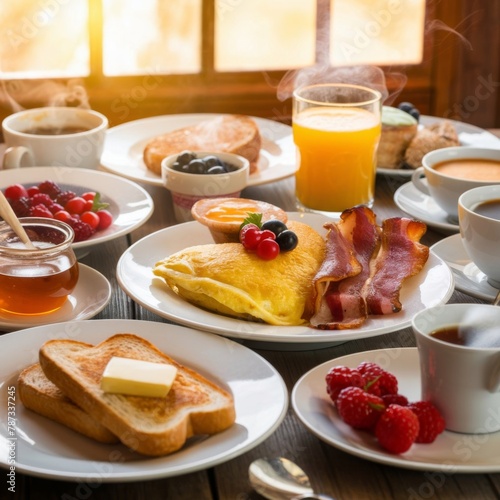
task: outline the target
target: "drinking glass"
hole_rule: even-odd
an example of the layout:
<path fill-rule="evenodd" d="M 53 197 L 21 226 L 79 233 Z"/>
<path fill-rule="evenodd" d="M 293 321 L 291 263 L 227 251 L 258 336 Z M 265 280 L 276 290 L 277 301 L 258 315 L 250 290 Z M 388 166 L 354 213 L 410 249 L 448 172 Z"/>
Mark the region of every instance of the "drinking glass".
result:
<path fill-rule="evenodd" d="M 381 132 L 381 93 L 370 88 L 357 85 L 332 83 L 305 86 L 295 90 L 293 96 L 293 137 L 297 148 L 296 197 L 299 210 L 318 212 L 331 216 L 337 215 L 346 209 L 359 205 L 372 206 L 374 201 L 376 166 L 376 154 Z"/>

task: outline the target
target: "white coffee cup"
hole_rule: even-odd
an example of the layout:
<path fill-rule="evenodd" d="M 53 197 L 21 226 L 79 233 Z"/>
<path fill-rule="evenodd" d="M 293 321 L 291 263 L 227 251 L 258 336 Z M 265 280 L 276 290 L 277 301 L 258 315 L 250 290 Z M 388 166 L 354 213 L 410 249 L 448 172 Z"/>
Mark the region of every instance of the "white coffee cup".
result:
<path fill-rule="evenodd" d="M 3 169 L 17 168 L 25 166 L 65 166 L 96 169 L 100 164 L 100 158 L 103 150 L 108 121 L 104 115 L 95 111 L 71 107 L 44 107 L 22 111 L 13 114 L 4 119 L 2 123 L 3 136 L 7 147 L 3 160 Z"/>
<path fill-rule="evenodd" d="M 442 173 L 433 168 L 438 164 L 446 161 L 466 159 L 482 159 L 500 161 L 500 149 L 493 149 L 474 147 L 461 147 L 452 147 L 435 150 L 428 153 L 422 159 L 422 167 L 417 168 L 412 175 L 412 181 L 416 188 L 433 199 L 450 217 L 454 221 L 458 219 L 458 200 L 461 194 L 470 189 L 481 186 L 495 184 L 500 184 L 500 179 L 497 181 L 485 181 L 454 177 Z M 422 182 L 425 176 L 427 183 Z"/>
<path fill-rule="evenodd" d="M 480 434 L 500 431 L 500 349 L 498 328 L 500 324 L 500 307 L 484 304 L 448 304 L 426 309 L 416 314 L 412 320 L 412 327 L 416 337 L 420 361 L 422 393 L 421 398 L 432 402 L 441 412 L 446 422 L 446 429 L 458 432 Z M 496 346 L 488 347 L 457 345 L 434 337 L 431 333 L 445 327 L 451 327 L 456 325 L 465 326 L 469 325 L 480 326 L 497 340 Z M 494 345 L 484 336 L 481 337 L 486 345 Z"/>
<path fill-rule="evenodd" d="M 485 202 L 498 200 L 500 206 L 500 185 L 491 185 L 472 189 L 461 195 L 458 202 L 458 210 L 460 233 L 465 250 L 474 263 L 487 277 L 490 284 L 496 288 L 500 288 L 500 220 L 476 213 L 477 207 Z"/>

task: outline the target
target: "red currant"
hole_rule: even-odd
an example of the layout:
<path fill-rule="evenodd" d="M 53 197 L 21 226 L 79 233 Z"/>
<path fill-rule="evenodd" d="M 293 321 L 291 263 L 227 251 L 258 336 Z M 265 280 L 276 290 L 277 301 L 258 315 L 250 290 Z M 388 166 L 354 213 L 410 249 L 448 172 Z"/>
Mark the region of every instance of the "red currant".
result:
<path fill-rule="evenodd" d="M 86 204 L 86 200 L 78 196 L 76 196 L 68 201 L 64 206 L 65 210 L 72 214 L 82 214 L 85 209 Z"/>
<path fill-rule="evenodd" d="M 107 228 L 111 225 L 113 221 L 113 217 L 111 213 L 105 209 L 101 209 L 96 212 L 100 220 L 99 224 L 97 228 L 98 230 L 102 230 Z"/>
<path fill-rule="evenodd" d="M 72 217 L 70 213 L 64 210 L 60 210 L 54 214 L 54 218 L 57 220 L 67 223 L 70 221 Z"/>
<path fill-rule="evenodd" d="M 15 184 L 11 185 L 6 188 L 4 193 L 6 198 L 11 199 L 17 199 L 28 196 L 28 193 L 26 189 L 23 185 L 19 184 Z"/>
<path fill-rule="evenodd" d="M 280 249 L 278 244 L 275 240 L 270 238 L 265 239 L 261 240 L 257 247 L 256 252 L 258 257 L 264 260 L 272 260 L 278 256 L 280 252 Z"/>
<path fill-rule="evenodd" d="M 88 191 L 90 192 L 86 192 L 81 195 L 82 198 L 88 201 L 93 201 L 95 197 L 96 193 L 92 191 L 93 192 Z"/>
<path fill-rule="evenodd" d="M 240 241 L 247 250 L 255 250 L 257 246 L 261 239 L 260 236 L 261 232 L 257 225 L 253 224 L 246 224 L 241 230 L 239 235 Z"/>
<path fill-rule="evenodd" d="M 91 228 L 95 229 L 99 226 L 100 222 L 100 218 L 98 214 L 95 212 L 90 211 L 86 211 L 81 214 L 80 219 L 82 221 L 88 224 Z"/>

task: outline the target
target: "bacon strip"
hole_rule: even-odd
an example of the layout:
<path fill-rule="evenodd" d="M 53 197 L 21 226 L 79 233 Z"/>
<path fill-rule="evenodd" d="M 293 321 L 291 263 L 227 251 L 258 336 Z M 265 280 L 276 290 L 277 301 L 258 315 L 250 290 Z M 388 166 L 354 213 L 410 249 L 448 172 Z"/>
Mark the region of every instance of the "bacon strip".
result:
<path fill-rule="evenodd" d="M 372 264 L 370 277 L 363 291 L 369 314 L 387 314 L 398 312 L 403 308 L 399 298 L 400 290 L 404 281 L 408 278 L 417 274 L 423 267 L 428 259 L 429 248 L 418 242 L 426 231 L 426 226 L 423 222 L 402 218 L 392 218 L 384 220 L 382 228 L 382 240 L 380 252 L 376 259 Z"/>
<path fill-rule="evenodd" d="M 337 229 L 341 236 L 348 244 L 350 251 L 351 259 L 355 258 L 357 272 L 340 279 L 338 275 L 327 274 L 331 271 L 327 263 L 324 270 L 325 274 L 322 278 L 322 285 L 329 284 L 320 297 L 319 293 L 316 302 L 316 312 L 311 321 L 311 325 L 324 329 L 341 329 L 356 328 L 362 325 L 367 316 L 367 309 L 365 301 L 361 293 L 364 285 L 370 274 L 369 262 L 378 250 L 380 242 L 379 229 L 375 223 L 376 215 L 367 207 L 356 207 L 342 212 L 340 223 L 336 225 L 330 224 L 331 230 Z M 330 253 L 337 254 L 336 250 Z M 346 256 L 342 256 L 343 262 Z"/>

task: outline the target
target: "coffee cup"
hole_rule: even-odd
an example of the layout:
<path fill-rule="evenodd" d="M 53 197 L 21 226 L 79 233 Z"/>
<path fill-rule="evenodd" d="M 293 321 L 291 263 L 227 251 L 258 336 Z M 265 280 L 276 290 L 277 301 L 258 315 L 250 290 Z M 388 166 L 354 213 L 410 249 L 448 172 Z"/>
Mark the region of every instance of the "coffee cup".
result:
<path fill-rule="evenodd" d="M 457 432 L 479 434 L 500 431 L 500 335 L 498 330 L 500 323 L 500 307 L 484 304 L 448 304 L 423 310 L 412 318 L 412 328 L 415 334 L 420 361 L 422 399 L 432 402 L 441 412 L 446 422 L 446 429 Z"/>
<path fill-rule="evenodd" d="M 500 150 L 475 147 L 465 147 L 461 146 L 438 149 L 430 152 L 423 157 L 422 166 L 415 170 L 412 175 L 412 181 L 416 188 L 425 194 L 433 198 L 437 205 L 446 212 L 453 221 L 458 220 L 458 198 L 466 191 L 481 186 L 495 184 L 500 184 Z"/>
<path fill-rule="evenodd" d="M 7 147 L 3 160 L 3 168 L 8 169 L 29 166 L 65 166 L 95 169 L 99 167 L 109 120 L 103 115 L 95 111 L 71 107 L 44 107 L 22 111 L 13 114 L 4 119 L 2 123 L 2 129 L 5 143 Z"/>
<path fill-rule="evenodd" d="M 467 253 L 478 269 L 486 275 L 489 283 L 494 287 L 500 289 L 500 185 L 491 185 L 475 188 L 466 192 L 460 196 L 458 204 L 458 214 L 461 239 Z"/>

